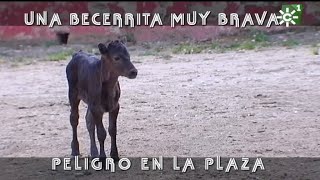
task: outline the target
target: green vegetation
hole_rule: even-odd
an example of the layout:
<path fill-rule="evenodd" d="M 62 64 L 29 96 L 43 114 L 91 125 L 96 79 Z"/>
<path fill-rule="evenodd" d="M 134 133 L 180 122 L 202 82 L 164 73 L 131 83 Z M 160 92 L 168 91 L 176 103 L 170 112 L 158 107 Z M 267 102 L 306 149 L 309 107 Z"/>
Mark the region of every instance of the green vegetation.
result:
<path fill-rule="evenodd" d="M 252 50 L 270 46 L 271 45 L 269 36 L 262 31 L 256 30 L 251 30 L 249 34 L 243 38 L 234 40 L 232 39 L 226 42 L 216 42 L 216 41 L 208 44 L 208 43 L 204 44 L 188 43 L 179 44 L 179 45 L 173 48 L 172 52 L 175 54 L 194 54 L 201 53 L 205 51 L 214 51 L 219 53 L 223 53 L 227 51 L 242 50 Z"/>
<path fill-rule="evenodd" d="M 26 57 L 18 57 L 14 59 L 10 62 L 10 66 L 13 67 L 20 67 L 22 65 L 30 65 L 35 63 L 34 59 Z"/>
<path fill-rule="evenodd" d="M 73 51 L 69 50 L 66 51 L 54 53 L 49 55 L 47 60 L 52 61 L 58 61 L 67 59 L 67 57 L 71 56 Z"/>
<path fill-rule="evenodd" d="M 235 50 L 251 50 L 255 49 L 258 45 L 257 45 L 258 43 L 252 41 L 246 40 L 239 42 L 235 42 L 225 46 L 226 47 L 219 47 L 221 50 L 221 48 L 225 48 L 226 51 Z"/>
<path fill-rule="evenodd" d="M 254 39 L 254 41 L 260 43 L 264 42 L 268 42 L 269 40 L 269 36 L 264 33 L 266 32 L 260 31 L 255 31 L 253 35 Z"/>
<path fill-rule="evenodd" d="M 299 42 L 297 40 L 293 39 L 289 39 L 287 40 L 282 42 L 282 46 L 289 48 L 299 45 Z"/>
<path fill-rule="evenodd" d="M 315 55 L 319 55 L 319 49 L 317 48 L 313 48 L 312 50 L 312 54 Z"/>
<path fill-rule="evenodd" d="M 175 54 L 194 54 L 201 53 L 207 50 L 212 50 L 216 52 L 222 53 L 227 51 L 238 50 L 252 50 L 256 48 L 265 47 L 265 44 L 261 45 L 263 44 L 255 42 L 253 41 L 245 40 L 241 42 L 234 42 L 226 44 L 227 43 L 222 43 L 220 44 L 216 42 L 209 44 L 189 44 L 191 43 L 185 44 L 181 44 L 173 48 L 172 52 Z"/>
<path fill-rule="evenodd" d="M 136 43 L 136 39 L 133 33 L 128 33 L 124 36 L 126 36 L 126 41 L 129 42 L 133 43 L 134 45 Z"/>
<path fill-rule="evenodd" d="M 313 55 L 319 55 L 319 46 L 317 44 L 313 44 L 311 48 L 311 51 Z"/>
<path fill-rule="evenodd" d="M 172 56 L 168 54 L 165 54 L 161 56 L 162 58 L 166 60 L 170 60 L 173 56 Z"/>
<path fill-rule="evenodd" d="M 58 42 L 56 41 L 45 41 L 43 44 L 47 49 L 48 47 L 58 45 Z"/>
<path fill-rule="evenodd" d="M 165 49 L 161 46 L 157 47 L 154 49 L 157 53 L 158 53 L 164 50 Z"/>
<path fill-rule="evenodd" d="M 139 53 L 138 56 L 152 56 L 156 55 L 156 52 L 155 52 L 151 50 L 147 50 L 147 51 L 142 52 L 144 53 Z"/>
<path fill-rule="evenodd" d="M 207 48 L 207 46 L 205 45 L 196 44 L 186 43 L 182 43 L 184 44 L 180 44 L 176 47 L 174 47 L 172 52 L 175 54 L 197 54 L 202 52 L 203 50 Z"/>
<path fill-rule="evenodd" d="M 132 63 L 137 64 L 139 64 L 143 62 L 138 60 L 137 60 L 133 60 Z"/>
<path fill-rule="evenodd" d="M 285 41 L 276 41 L 272 42 L 270 36 L 263 31 L 254 29 L 250 29 L 248 33 L 245 36 L 232 38 L 233 37 L 227 37 L 230 39 L 217 41 L 210 43 L 183 43 L 176 46 L 172 49 L 172 53 L 177 54 L 195 54 L 204 52 L 213 51 L 219 53 L 223 53 L 228 51 L 251 50 L 257 50 L 261 49 L 265 47 L 269 47 L 272 45 L 279 45 L 284 47 L 291 48 L 296 46 L 300 44 L 298 40 L 291 38 Z M 319 47 L 313 47 L 311 52 L 315 55 L 319 55 Z"/>
<path fill-rule="evenodd" d="M 247 42 L 243 42 L 240 46 L 239 48 L 245 50 L 251 50 L 255 49 L 256 45 L 256 43 L 248 41 Z"/>

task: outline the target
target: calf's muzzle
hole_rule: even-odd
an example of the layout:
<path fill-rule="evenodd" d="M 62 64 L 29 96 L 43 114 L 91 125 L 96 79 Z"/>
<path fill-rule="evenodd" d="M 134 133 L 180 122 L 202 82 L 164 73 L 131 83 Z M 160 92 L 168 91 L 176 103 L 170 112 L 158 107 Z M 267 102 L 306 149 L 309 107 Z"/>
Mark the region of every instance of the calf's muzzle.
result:
<path fill-rule="evenodd" d="M 138 73 L 137 69 L 134 68 L 130 70 L 128 74 L 128 78 L 131 79 L 137 78 L 136 77 Z"/>

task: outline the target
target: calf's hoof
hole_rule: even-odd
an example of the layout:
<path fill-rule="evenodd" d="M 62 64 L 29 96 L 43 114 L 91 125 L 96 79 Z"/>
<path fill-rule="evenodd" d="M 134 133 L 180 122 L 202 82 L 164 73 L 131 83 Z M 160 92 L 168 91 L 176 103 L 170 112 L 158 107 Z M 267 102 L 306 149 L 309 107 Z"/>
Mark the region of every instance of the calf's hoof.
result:
<path fill-rule="evenodd" d="M 72 150 L 71 155 L 74 156 L 79 156 L 80 154 L 79 150 L 74 148 L 72 148 Z"/>
<path fill-rule="evenodd" d="M 71 150 L 72 150 L 71 154 L 72 156 L 76 156 L 80 155 L 79 148 L 79 143 L 77 142 L 72 141 L 71 146 Z"/>
<path fill-rule="evenodd" d="M 105 152 L 101 152 L 99 157 L 102 158 L 106 158 L 106 156 Z"/>
<path fill-rule="evenodd" d="M 93 147 L 92 146 L 91 151 L 90 153 L 92 158 L 99 158 L 99 154 L 97 148 Z"/>
<path fill-rule="evenodd" d="M 115 161 L 113 162 L 118 162 L 120 160 L 119 156 L 111 156 L 111 158 Z"/>
<path fill-rule="evenodd" d="M 71 155 L 74 156 L 79 156 L 80 155 L 79 151 L 74 151 L 76 152 L 72 152 Z"/>

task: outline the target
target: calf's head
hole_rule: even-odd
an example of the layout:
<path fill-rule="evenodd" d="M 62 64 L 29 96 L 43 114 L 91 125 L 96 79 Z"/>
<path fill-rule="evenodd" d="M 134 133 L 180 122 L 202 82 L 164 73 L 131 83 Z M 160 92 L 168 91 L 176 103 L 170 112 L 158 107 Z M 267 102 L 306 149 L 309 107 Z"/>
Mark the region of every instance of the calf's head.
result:
<path fill-rule="evenodd" d="M 125 42 L 117 40 L 111 42 L 106 45 L 102 43 L 99 43 L 98 47 L 101 54 L 101 59 L 103 62 L 103 66 L 118 76 L 124 76 L 130 79 L 132 79 L 136 78 L 138 72 L 137 70 L 132 63 L 130 59 L 130 54 L 129 54 L 125 45 Z"/>

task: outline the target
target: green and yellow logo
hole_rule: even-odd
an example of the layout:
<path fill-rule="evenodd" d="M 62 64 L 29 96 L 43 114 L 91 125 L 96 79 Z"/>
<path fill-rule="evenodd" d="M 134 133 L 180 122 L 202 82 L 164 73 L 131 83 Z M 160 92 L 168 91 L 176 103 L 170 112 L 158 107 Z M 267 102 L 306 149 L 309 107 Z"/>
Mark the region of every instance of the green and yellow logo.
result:
<path fill-rule="evenodd" d="M 280 25 L 282 25 L 284 22 L 287 28 L 290 24 L 295 25 L 300 25 L 302 21 L 303 4 L 291 4 L 289 5 L 282 5 L 282 9 L 279 11 L 281 15 L 276 17 L 281 20 L 279 24 Z"/>

